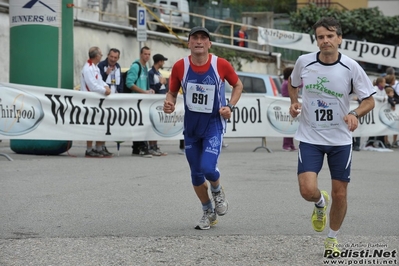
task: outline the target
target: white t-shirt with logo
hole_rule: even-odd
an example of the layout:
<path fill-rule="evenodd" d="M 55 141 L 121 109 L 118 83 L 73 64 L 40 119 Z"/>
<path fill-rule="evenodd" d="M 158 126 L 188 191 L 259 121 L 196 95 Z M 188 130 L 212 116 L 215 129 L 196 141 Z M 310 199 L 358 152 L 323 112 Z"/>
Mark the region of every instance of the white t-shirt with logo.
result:
<path fill-rule="evenodd" d="M 318 60 L 318 52 L 303 55 L 298 58 L 291 76 L 291 83 L 293 87 L 297 87 L 303 84 L 302 91 L 302 109 L 299 118 L 300 123 L 295 136 L 297 140 L 313 144 L 338 146 L 339 145 L 347 145 L 352 143 L 352 135 L 343 119 L 348 114 L 350 106 L 350 93 L 355 93 L 360 100 L 367 98 L 376 92 L 369 78 L 357 62 L 342 54 L 339 54 L 339 59 L 334 64 L 324 64 Z"/>

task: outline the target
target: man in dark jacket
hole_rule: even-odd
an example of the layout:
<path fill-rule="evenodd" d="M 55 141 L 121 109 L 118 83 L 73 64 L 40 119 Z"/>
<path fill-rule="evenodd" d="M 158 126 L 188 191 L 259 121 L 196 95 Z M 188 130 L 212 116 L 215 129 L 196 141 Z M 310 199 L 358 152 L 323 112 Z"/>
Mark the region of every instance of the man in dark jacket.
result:
<path fill-rule="evenodd" d="M 108 54 L 106 59 L 98 64 L 98 67 L 102 76 L 103 81 L 107 83 L 111 90 L 111 93 L 122 93 L 123 89 L 123 81 L 120 64 L 116 62 L 120 59 L 120 52 L 119 50 L 115 48 L 111 48 Z"/>
<path fill-rule="evenodd" d="M 166 94 L 167 90 L 166 84 L 167 82 L 166 78 L 162 76 L 162 74 L 158 71 L 163 68 L 164 62 L 168 60 L 169 59 L 165 58 L 162 54 L 155 54 L 153 57 L 154 64 L 148 73 L 149 83 L 150 88 L 153 89 L 156 94 Z"/>
<path fill-rule="evenodd" d="M 153 57 L 154 64 L 148 73 L 149 85 L 150 89 L 154 90 L 155 95 L 156 94 L 166 94 L 167 92 L 167 81 L 165 77 L 163 77 L 159 70 L 163 68 L 164 62 L 168 60 L 168 59 L 161 54 L 155 54 Z M 149 152 L 154 156 L 162 156 L 167 155 L 167 153 L 160 150 L 159 146 L 157 145 L 157 141 L 149 141 L 149 145 L 150 147 Z"/>

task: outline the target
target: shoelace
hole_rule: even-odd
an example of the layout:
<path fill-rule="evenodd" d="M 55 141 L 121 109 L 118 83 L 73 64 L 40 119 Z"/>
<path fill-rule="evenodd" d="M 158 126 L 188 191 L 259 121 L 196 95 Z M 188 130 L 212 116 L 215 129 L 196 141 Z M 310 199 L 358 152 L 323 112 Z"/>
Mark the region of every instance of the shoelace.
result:
<path fill-rule="evenodd" d="M 203 215 L 201 219 L 201 222 L 210 221 L 209 216 L 210 213 L 208 211 L 204 211 Z"/>
<path fill-rule="evenodd" d="M 212 193 L 215 201 L 215 205 L 216 204 L 218 205 L 223 204 L 223 199 L 221 195 L 221 191 L 214 193 Z"/>
<path fill-rule="evenodd" d="M 317 209 L 317 219 L 321 221 L 322 219 L 323 221 L 324 212 L 325 214 L 324 207 L 323 210 L 321 210 Z"/>

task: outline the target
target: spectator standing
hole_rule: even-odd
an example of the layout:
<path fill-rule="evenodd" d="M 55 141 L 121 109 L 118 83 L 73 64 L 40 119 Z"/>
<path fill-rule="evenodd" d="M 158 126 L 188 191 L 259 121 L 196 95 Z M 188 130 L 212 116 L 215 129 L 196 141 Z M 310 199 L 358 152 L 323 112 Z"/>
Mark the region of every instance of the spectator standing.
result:
<path fill-rule="evenodd" d="M 393 90 L 393 94 L 394 92 L 393 99 L 395 100 L 395 104 L 397 102 L 399 102 L 399 98 L 395 94 L 395 90 L 394 88 L 396 83 L 397 86 L 397 81 L 395 75 L 393 74 L 389 74 L 385 76 L 386 86 L 385 84 L 385 89 L 389 87 L 391 87 Z M 395 134 L 394 136 L 393 134 L 392 146 L 389 146 L 393 148 L 398 148 L 397 134 Z M 388 142 L 388 135 L 386 138 Z M 392 98 L 391 101 L 392 103 Z M 395 110 L 394 108 L 393 110 Z"/>
<path fill-rule="evenodd" d="M 174 64 L 169 81 L 169 89 L 164 104 L 164 113 L 173 113 L 180 87 L 182 86 L 185 107 L 184 126 L 184 132 L 185 154 L 191 170 L 191 179 L 194 190 L 202 205 L 203 215 L 195 228 L 202 230 L 208 229 L 217 223 L 217 215 L 222 216 L 228 212 L 228 202 L 220 182 L 220 173 L 217 165 L 221 150 L 222 142 L 226 127 L 226 120 L 230 118 L 233 110 L 241 95 L 243 86 L 231 64 L 227 60 L 208 53 L 211 46 L 210 35 L 208 29 L 201 27 L 193 27 L 189 33 L 188 44 L 191 54 L 181 59 Z M 226 105 L 224 81 L 234 84 L 230 102 Z M 211 187 L 211 192 L 215 204 L 214 207 L 208 193 L 208 180 Z"/>
<path fill-rule="evenodd" d="M 140 58 L 134 61 L 131 66 L 126 77 L 126 86 L 133 92 L 137 93 L 154 94 L 154 90 L 149 88 L 148 75 L 148 69 L 146 65 L 150 58 L 151 54 L 150 47 L 145 46 L 140 49 Z M 145 158 L 152 158 L 152 156 L 149 152 L 148 147 L 148 141 L 133 141 L 132 150 L 132 155 L 136 155 Z"/>
<path fill-rule="evenodd" d="M 164 64 L 168 59 L 161 54 L 155 54 L 153 57 L 154 64 L 148 73 L 149 85 L 150 89 L 154 90 L 155 94 L 166 94 L 167 90 L 166 85 L 167 85 L 167 81 L 165 77 L 163 77 L 159 70 L 162 69 Z M 166 152 L 162 152 L 157 144 L 157 141 L 149 141 L 149 153 L 153 155 L 154 156 L 164 156 L 168 154 Z"/>
<path fill-rule="evenodd" d="M 167 89 L 166 84 L 167 86 L 167 81 L 165 77 L 163 77 L 159 70 L 163 68 L 164 64 L 168 59 L 161 54 L 155 54 L 153 57 L 154 64 L 148 73 L 149 83 L 149 87 L 154 90 L 155 94 L 165 94 L 167 93 Z"/>
<path fill-rule="evenodd" d="M 383 102 L 386 100 L 387 96 L 384 89 L 386 85 L 386 82 L 384 77 L 378 77 L 377 79 L 373 81 L 374 89 L 376 90 L 376 94 L 374 95 L 374 99 L 378 101 Z M 380 135 L 382 136 L 370 136 L 367 141 L 366 147 L 379 147 L 383 148 L 382 142 L 387 148 L 391 148 L 391 146 L 388 140 L 388 136 L 384 136 Z"/>
<path fill-rule="evenodd" d="M 123 93 L 123 81 L 120 64 L 116 62 L 120 59 L 120 51 L 115 48 L 111 48 L 108 53 L 107 58 L 98 64 L 103 81 L 108 85 L 111 90 L 111 94 L 114 93 Z M 110 153 L 105 145 L 104 145 L 102 149 L 111 155 L 114 153 Z"/>
<path fill-rule="evenodd" d="M 347 208 L 347 187 L 350 180 L 351 160 L 352 133 L 358 126 L 358 118 L 365 115 L 374 108 L 374 100 L 372 95 L 376 93 L 367 75 L 357 62 L 339 52 L 338 48 L 342 41 L 342 30 L 340 24 L 335 18 L 327 17 L 317 21 L 313 27 L 319 51 L 299 56 L 296 62 L 289 83 L 289 91 L 291 100 L 290 115 L 295 118 L 300 112 L 299 125 L 295 138 L 299 141 L 298 166 L 297 174 L 299 187 L 301 195 L 305 200 L 315 203 L 311 217 L 311 223 L 314 230 L 320 232 L 324 231 L 327 221 L 327 209 L 330 198 L 327 192 L 318 188 L 318 174 L 322 168 L 325 154 L 326 155 L 330 171 L 332 187 L 332 201 L 329 219 L 329 225 L 330 229 L 324 243 L 324 257 L 331 257 L 331 253 L 340 254 L 339 246 L 336 237 L 345 217 Z M 352 89 L 361 102 L 355 110 L 350 110 L 350 93 Z M 298 99 L 298 87 L 303 83 L 302 104 Z"/>
<path fill-rule="evenodd" d="M 392 67 L 388 67 L 386 70 L 386 74 L 388 75 L 392 75 L 394 79 L 394 83 L 392 85 L 394 96 L 395 103 L 399 103 L 399 82 L 396 78 L 395 73 L 395 69 Z M 392 147 L 394 148 L 398 148 L 397 134 L 395 135 L 393 135 L 393 140 Z"/>
<path fill-rule="evenodd" d="M 102 53 L 99 47 L 91 47 L 89 50 L 89 58 L 83 67 L 81 74 L 81 83 L 80 90 L 87 92 L 96 92 L 108 96 L 111 92 L 109 86 L 102 80 L 100 72 L 98 65 L 102 57 Z M 96 141 L 95 148 L 94 150 L 93 145 L 93 141 L 87 141 L 87 145 L 85 155 L 85 157 L 97 158 L 104 157 L 110 157 L 114 154 L 108 152 L 108 151 L 105 147 L 105 141 Z"/>
<path fill-rule="evenodd" d="M 234 39 L 234 45 L 237 46 L 244 47 L 248 47 L 248 42 L 244 40 L 246 40 L 248 39 L 248 35 L 246 31 L 247 31 L 247 27 L 246 25 L 242 25 L 241 28 L 234 33 L 234 37 L 239 38 L 241 39 L 239 40 Z"/>
<path fill-rule="evenodd" d="M 395 97 L 397 102 L 399 102 L 399 82 L 395 77 L 394 85 L 393 83 L 392 87 L 394 90 L 394 97 Z M 391 75 L 395 76 L 395 69 L 392 67 L 388 67 L 386 70 L 386 75 Z"/>
<path fill-rule="evenodd" d="M 377 100 L 383 102 L 387 99 L 387 94 L 385 89 L 386 87 L 386 82 L 385 77 L 378 77 L 373 83 L 376 93 L 374 97 Z M 375 137 L 377 141 L 378 140 L 383 141 L 385 147 L 390 148 L 392 147 L 390 143 L 387 135 L 383 136 L 379 136 Z"/>
<path fill-rule="evenodd" d="M 394 97 L 394 91 L 392 87 L 386 87 L 385 90 L 388 97 L 388 103 L 393 111 L 395 111 L 397 102 L 396 103 L 396 99 Z M 396 146 L 395 148 L 397 148 Z"/>
<path fill-rule="evenodd" d="M 103 81 L 107 83 L 111 90 L 111 93 L 122 93 L 123 91 L 123 81 L 121 72 L 121 68 L 118 62 L 118 61 L 120 57 L 120 52 L 119 50 L 115 48 L 111 48 L 108 53 L 107 58 L 99 63 L 98 66 L 100 70 Z"/>
<path fill-rule="evenodd" d="M 361 139 L 361 137 L 352 137 L 352 150 L 356 151 L 360 151 Z M 360 103 L 360 102 L 359 98 L 355 95 L 354 94 L 352 100 L 358 101 L 357 102 L 359 105 Z"/>
<path fill-rule="evenodd" d="M 293 67 L 288 67 L 283 70 L 283 82 L 281 86 L 281 91 L 282 97 L 289 97 L 288 86 L 288 80 L 293 70 Z M 282 147 L 284 151 L 294 151 L 296 150 L 293 139 L 292 137 L 284 137 L 283 140 L 283 145 Z"/>

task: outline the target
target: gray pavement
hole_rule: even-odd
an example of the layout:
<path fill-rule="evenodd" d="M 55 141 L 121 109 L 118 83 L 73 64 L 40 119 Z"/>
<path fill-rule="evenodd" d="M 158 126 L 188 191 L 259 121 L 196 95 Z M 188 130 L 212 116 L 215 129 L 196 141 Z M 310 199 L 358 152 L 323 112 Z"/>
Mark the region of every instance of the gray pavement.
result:
<path fill-rule="evenodd" d="M 310 223 L 312 204 L 304 201 L 299 195 L 296 177 L 296 152 L 285 152 L 281 150 L 282 138 L 267 138 L 267 146 L 274 152 L 270 153 L 264 149 L 252 150 L 261 145 L 261 138 L 236 139 L 225 139 L 229 146 L 223 150 L 219 164 L 221 180 L 230 204 L 229 214 L 220 218 L 216 226 L 206 231 L 195 230 L 194 226 L 201 216 L 201 207 L 191 187 L 188 166 L 184 156 L 178 154 L 178 141 L 160 141 L 161 148 L 170 155 L 151 159 L 131 157 L 131 143 L 122 143 L 119 155 L 108 159 L 84 159 L 85 142 L 75 141 L 69 152 L 58 156 L 39 156 L 15 154 L 9 148 L 9 141 L 0 141 L 0 153 L 7 153 L 13 161 L 0 156 L 0 265 L 183 265 L 327 265 L 322 257 L 323 243 L 328 230 L 321 233 L 313 232 Z M 361 151 L 354 153 L 348 200 L 349 204 L 347 216 L 339 235 L 340 244 L 348 249 L 373 251 L 380 248 L 388 251 L 399 250 L 399 209 L 397 205 L 399 197 L 399 180 L 397 168 L 399 149 L 392 152 Z M 397 257 L 392 253 L 384 259 L 361 263 L 359 258 L 346 258 L 343 265 L 375 265 Z M 329 191 L 331 187 L 326 162 L 319 177 L 320 187 Z M 116 143 L 109 142 L 107 148 L 116 153 Z M 398 265 L 393 261 L 383 265 Z"/>

